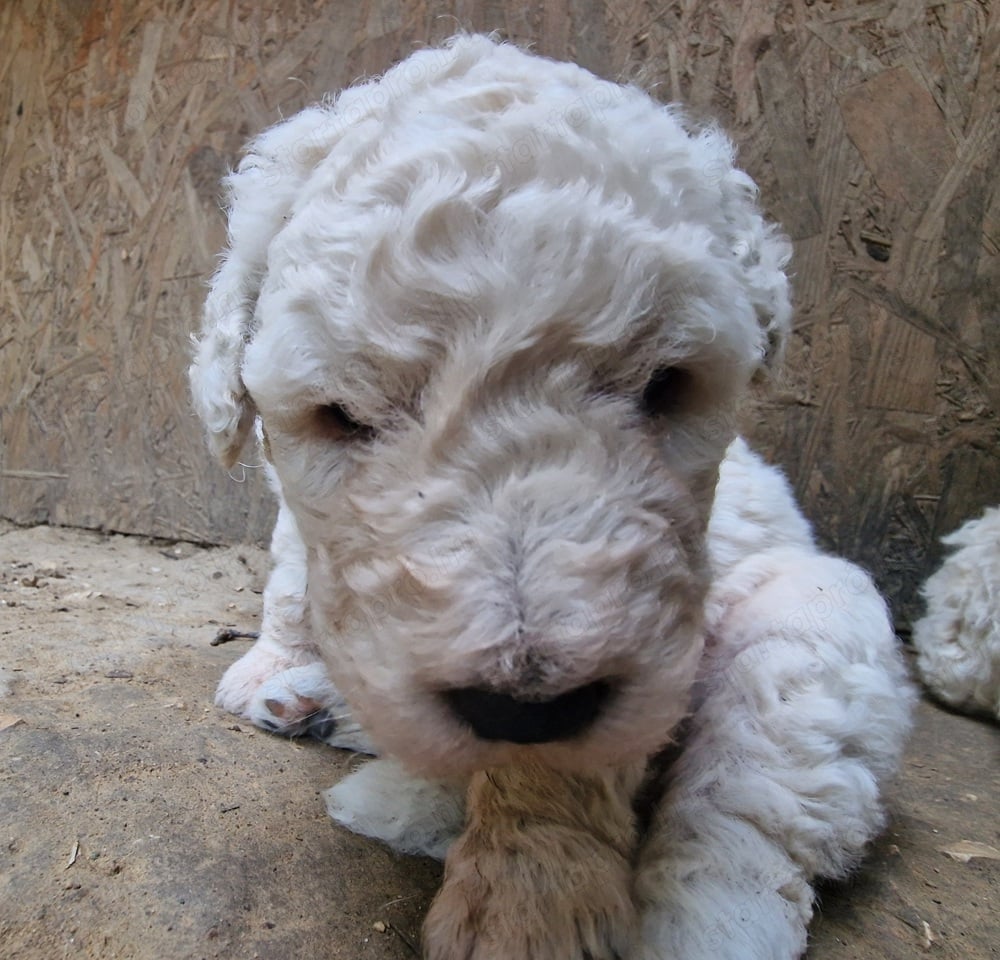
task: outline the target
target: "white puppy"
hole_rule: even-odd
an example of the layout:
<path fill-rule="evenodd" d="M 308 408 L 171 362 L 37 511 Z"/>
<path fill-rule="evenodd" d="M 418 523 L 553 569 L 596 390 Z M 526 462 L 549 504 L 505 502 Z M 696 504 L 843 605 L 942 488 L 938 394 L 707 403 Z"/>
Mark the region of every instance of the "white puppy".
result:
<path fill-rule="evenodd" d="M 472 35 L 415 54 L 384 76 L 307 110 L 261 135 L 230 179 L 230 249 L 214 281 L 192 377 L 196 406 L 223 461 L 234 463 L 256 420 L 280 506 L 260 642 L 223 677 L 217 702 L 267 728 L 388 755 L 332 790 L 329 805 L 338 820 L 407 849 L 442 854 L 460 829 L 466 787 L 468 828 L 450 856 L 444 892 L 424 930 L 427 953 L 436 958 L 788 958 L 804 950 L 813 877 L 848 870 L 881 823 L 880 785 L 897 764 L 911 698 L 883 602 L 861 570 L 819 554 L 782 478 L 734 439 L 734 413 L 752 377 L 778 354 L 791 316 L 784 270 L 790 247 L 758 213 L 752 181 L 733 166 L 731 143 L 714 128 L 696 129 L 639 90 Z M 661 751 L 682 738 L 683 750 L 666 770 Z M 636 797 L 652 808 L 647 825 L 632 816 Z"/>
<path fill-rule="evenodd" d="M 1000 507 L 985 510 L 983 517 L 969 521 L 941 542 L 955 549 L 924 585 L 923 594 L 927 604 L 926 615 L 914 625 L 913 642 L 919 653 L 917 665 L 921 677 L 936 696 L 953 707 L 974 712 L 988 712 L 1000 718 Z"/>

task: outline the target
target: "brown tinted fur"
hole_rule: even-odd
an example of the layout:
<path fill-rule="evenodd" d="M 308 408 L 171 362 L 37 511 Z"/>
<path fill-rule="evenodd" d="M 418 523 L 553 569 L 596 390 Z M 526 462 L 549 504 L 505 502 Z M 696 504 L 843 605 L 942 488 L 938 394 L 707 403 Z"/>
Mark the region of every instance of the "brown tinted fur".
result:
<path fill-rule="evenodd" d="M 641 767 L 583 775 L 561 774 L 536 764 L 490 770 L 473 776 L 468 793 L 467 828 L 448 854 L 443 885 L 430 910 L 423 929 L 427 960 L 523 960 L 543 956 L 550 960 L 618 960 L 627 956 L 637 918 L 631 890 L 632 861 L 637 835 L 631 800 L 642 774 Z"/>

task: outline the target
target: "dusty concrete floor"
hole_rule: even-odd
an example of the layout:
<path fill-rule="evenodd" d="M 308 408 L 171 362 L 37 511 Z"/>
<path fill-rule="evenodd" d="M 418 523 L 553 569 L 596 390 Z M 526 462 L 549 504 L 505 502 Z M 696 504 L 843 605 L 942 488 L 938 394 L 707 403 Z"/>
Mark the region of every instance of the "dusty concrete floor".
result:
<path fill-rule="evenodd" d="M 0 956 L 6 960 L 54 960 L 61 957 L 268 960 L 392 960 L 416 956 L 420 922 L 440 876 L 436 863 L 400 857 L 335 827 L 325 816 L 319 794 L 359 760 L 317 745 L 289 742 L 255 731 L 212 706 L 212 690 L 224 667 L 245 649 L 245 645 L 209 646 L 218 625 L 255 626 L 266 557 L 254 548 L 205 549 L 47 528 L 0 528 Z M 814 960 L 933 957 L 973 960 L 1000 957 L 1000 736 L 996 727 L 922 704 L 917 732 L 893 800 L 894 822 L 857 878 L 825 889 L 809 955 Z M 972 859 L 961 858 L 961 841 L 971 842 Z"/>

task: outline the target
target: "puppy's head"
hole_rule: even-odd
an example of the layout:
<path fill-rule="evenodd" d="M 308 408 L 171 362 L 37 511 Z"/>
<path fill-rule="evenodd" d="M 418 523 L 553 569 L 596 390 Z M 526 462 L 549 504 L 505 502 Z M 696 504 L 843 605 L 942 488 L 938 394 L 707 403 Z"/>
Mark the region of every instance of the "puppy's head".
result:
<path fill-rule="evenodd" d="M 732 412 L 754 373 L 777 353 L 788 324 L 787 245 L 760 217 L 751 180 L 733 167 L 731 144 L 716 130 L 689 131 L 678 113 L 643 94 L 481 37 L 464 37 L 412 56 L 383 77 L 302 113 L 261 136 L 229 182 L 231 245 L 208 298 L 206 326 L 191 373 L 195 400 L 218 454 L 233 462 L 256 416 L 261 419 L 270 458 L 309 550 L 309 596 L 332 676 L 381 747 L 427 773 L 475 769 L 525 754 L 565 768 L 632 759 L 663 744 L 684 712 L 701 648 L 700 619 L 706 576 L 702 542 L 721 457 L 734 433 Z"/>

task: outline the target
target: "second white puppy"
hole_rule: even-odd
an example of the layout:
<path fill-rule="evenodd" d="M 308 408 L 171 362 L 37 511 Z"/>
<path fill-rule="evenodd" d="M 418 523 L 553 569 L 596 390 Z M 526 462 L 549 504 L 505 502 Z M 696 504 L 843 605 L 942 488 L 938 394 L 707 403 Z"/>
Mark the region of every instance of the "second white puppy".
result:
<path fill-rule="evenodd" d="M 919 654 L 917 666 L 921 678 L 938 698 L 956 709 L 991 714 L 1000 720 L 1000 508 L 994 507 L 985 511 L 982 517 L 968 521 L 941 541 L 952 550 L 940 567 L 926 582 L 922 590 L 927 606 L 925 614 L 914 626 L 913 642 Z"/>

